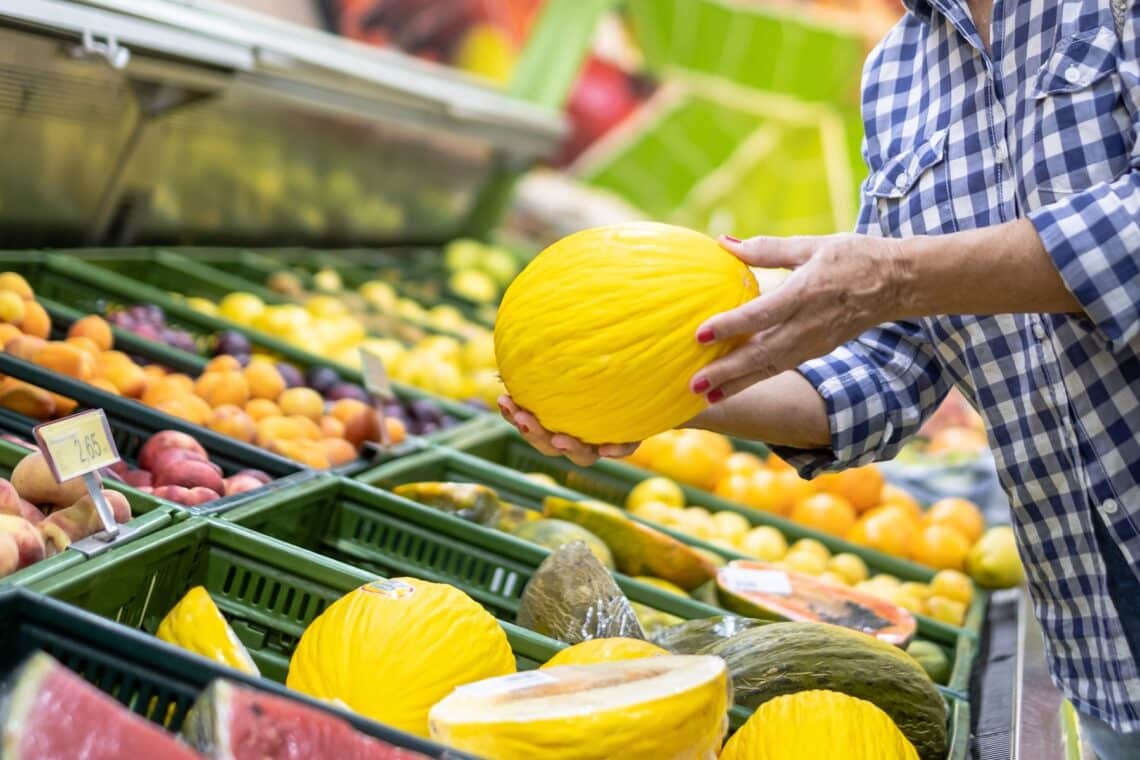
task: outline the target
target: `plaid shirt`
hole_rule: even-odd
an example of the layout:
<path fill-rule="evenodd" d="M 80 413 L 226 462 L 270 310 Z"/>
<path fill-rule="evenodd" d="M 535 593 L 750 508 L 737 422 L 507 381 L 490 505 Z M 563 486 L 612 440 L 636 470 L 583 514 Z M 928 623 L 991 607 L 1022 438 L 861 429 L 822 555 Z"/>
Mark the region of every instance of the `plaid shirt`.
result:
<path fill-rule="evenodd" d="M 1086 316 L 1045 315 L 948 316 L 884 325 L 800 369 L 826 400 L 832 433 L 832 452 L 782 452 L 805 472 L 892 458 L 954 385 L 963 391 L 985 417 L 1003 485 L 1010 496 L 1014 524 L 1055 682 L 1080 710 L 1125 731 L 1140 729 L 1140 678 L 1106 584 L 1105 564 L 1094 535 L 1094 520 L 1102 520 L 1134 571 L 1140 568 L 1140 144 L 1140 2 L 1133 2 L 1119 37 L 1109 0 L 995 0 L 991 53 L 985 52 L 964 0 L 905 0 L 909 12 L 871 54 L 864 71 L 863 104 L 868 169 L 858 230 L 865 234 L 898 237 L 950 233 L 1029 217 Z"/>

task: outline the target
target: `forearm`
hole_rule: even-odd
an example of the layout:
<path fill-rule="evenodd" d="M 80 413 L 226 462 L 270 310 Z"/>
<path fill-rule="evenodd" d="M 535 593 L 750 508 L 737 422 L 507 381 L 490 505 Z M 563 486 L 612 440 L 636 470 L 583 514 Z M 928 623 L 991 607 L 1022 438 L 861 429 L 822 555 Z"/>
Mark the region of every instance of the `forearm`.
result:
<path fill-rule="evenodd" d="M 686 425 L 741 438 L 804 449 L 829 447 L 831 443 L 829 423 L 824 400 L 813 386 L 798 372 L 788 371 L 756 384 L 718 404 L 710 406 Z"/>
<path fill-rule="evenodd" d="M 1081 304 L 1069 290 L 1031 222 L 1023 219 L 996 226 L 936 237 L 918 237 L 900 241 L 893 256 L 896 310 L 890 319 L 909 319 L 942 314 L 1073 313 L 1083 312 Z"/>

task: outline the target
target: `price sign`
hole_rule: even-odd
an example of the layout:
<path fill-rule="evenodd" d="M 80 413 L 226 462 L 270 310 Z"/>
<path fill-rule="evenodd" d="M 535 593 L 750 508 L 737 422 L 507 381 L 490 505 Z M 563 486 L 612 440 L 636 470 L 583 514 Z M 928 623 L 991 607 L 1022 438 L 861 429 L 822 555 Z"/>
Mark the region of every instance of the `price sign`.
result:
<path fill-rule="evenodd" d="M 721 579 L 727 587 L 734 591 L 743 593 L 754 592 L 787 595 L 792 591 L 790 582 L 786 572 L 778 570 L 758 570 L 729 566 L 720 571 Z"/>
<path fill-rule="evenodd" d="M 39 425 L 34 430 L 35 437 L 56 479 L 60 482 L 95 472 L 120 460 L 105 414 L 102 409 L 95 409 Z"/>
<path fill-rule="evenodd" d="M 391 444 L 384 407 L 384 403 L 394 399 L 389 377 L 381 357 L 364 347 L 359 348 L 362 364 L 362 370 L 365 388 L 376 400 L 377 412 L 379 419 L 380 442 L 385 448 Z"/>

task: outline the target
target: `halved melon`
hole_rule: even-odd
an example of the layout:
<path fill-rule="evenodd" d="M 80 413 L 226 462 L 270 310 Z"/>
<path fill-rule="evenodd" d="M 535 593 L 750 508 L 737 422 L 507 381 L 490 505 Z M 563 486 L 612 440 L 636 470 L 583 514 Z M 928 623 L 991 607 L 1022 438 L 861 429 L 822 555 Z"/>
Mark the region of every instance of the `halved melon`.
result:
<path fill-rule="evenodd" d="M 707 656 L 662 656 L 589 665 L 564 666 L 489 679 L 458 688 L 432 708 L 429 717 L 432 737 L 456 749 L 489 758 L 542 758 L 546 760 L 589 760 L 620 757 L 626 760 L 663 760 L 714 757 L 727 730 L 728 682 L 723 659 Z"/>
<path fill-rule="evenodd" d="M 765 563 L 737 560 L 720 569 L 717 576 L 718 591 L 722 606 L 738 614 L 755 618 L 828 623 L 863 632 L 900 647 L 905 647 L 917 631 L 915 617 L 905 609 L 866 593 L 824 582 L 810 575 L 784 570 Z"/>

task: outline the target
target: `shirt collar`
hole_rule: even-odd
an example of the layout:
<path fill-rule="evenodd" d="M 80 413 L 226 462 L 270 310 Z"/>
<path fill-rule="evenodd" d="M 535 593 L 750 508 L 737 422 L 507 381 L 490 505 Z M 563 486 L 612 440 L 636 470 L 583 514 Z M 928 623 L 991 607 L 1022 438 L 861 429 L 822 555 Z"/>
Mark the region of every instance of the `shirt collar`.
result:
<path fill-rule="evenodd" d="M 906 8 L 924 21 L 929 21 L 933 11 L 930 0 L 902 0 L 903 4 Z"/>

